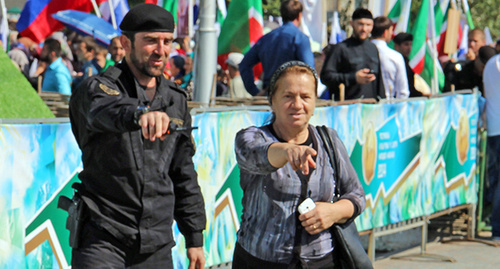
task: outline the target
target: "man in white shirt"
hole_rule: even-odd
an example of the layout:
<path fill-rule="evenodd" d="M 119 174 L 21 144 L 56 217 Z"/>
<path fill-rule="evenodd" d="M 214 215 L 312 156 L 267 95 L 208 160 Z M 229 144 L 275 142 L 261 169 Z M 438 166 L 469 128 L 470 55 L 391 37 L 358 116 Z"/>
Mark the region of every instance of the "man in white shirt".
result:
<path fill-rule="evenodd" d="M 500 156 L 500 55 L 496 55 L 488 60 L 484 69 L 483 75 L 484 93 L 486 100 L 486 106 L 485 110 L 487 121 L 487 132 L 488 136 L 487 141 L 488 167 L 488 179 L 490 184 L 487 194 L 487 199 L 492 202 L 493 207 L 491 216 L 492 236 L 495 241 L 500 241 Z"/>
<path fill-rule="evenodd" d="M 408 98 L 410 93 L 408 83 L 404 58 L 400 53 L 388 47 L 387 43 L 391 40 L 393 32 L 393 22 L 388 18 L 384 16 L 381 16 L 374 19 L 374 26 L 372 32 L 372 41 L 376 46 L 379 52 L 382 75 L 386 97 L 389 99 L 398 98 Z"/>
<path fill-rule="evenodd" d="M 228 59 L 225 61 L 228 66 L 228 71 L 230 79 L 231 77 L 230 84 L 230 97 L 235 98 L 252 98 L 252 95 L 245 89 L 243 81 L 240 74 L 239 67 L 240 62 L 243 60 L 244 56 L 243 54 L 237 52 L 233 52 L 228 55 Z"/>

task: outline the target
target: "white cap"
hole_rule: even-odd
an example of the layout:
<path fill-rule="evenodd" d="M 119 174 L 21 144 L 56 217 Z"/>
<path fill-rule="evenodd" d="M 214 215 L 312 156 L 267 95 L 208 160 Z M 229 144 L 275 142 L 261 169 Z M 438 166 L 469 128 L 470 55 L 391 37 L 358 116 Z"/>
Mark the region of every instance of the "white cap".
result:
<path fill-rule="evenodd" d="M 233 67 L 238 68 L 241 61 L 243 60 L 244 56 L 243 54 L 236 52 L 231 52 L 233 53 L 229 53 L 227 60 L 226 59 L 225 63 Z"/>

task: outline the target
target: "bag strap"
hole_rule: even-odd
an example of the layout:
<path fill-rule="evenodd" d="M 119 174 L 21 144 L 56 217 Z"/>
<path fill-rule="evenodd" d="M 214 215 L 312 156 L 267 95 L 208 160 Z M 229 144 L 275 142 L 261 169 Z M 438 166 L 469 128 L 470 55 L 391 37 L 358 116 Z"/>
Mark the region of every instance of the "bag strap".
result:
<path fill-rule="evenodd" d="M 337 155 L 334 150 L 335 148 L 335 143 L 331 136 L 330 135 L 328 129 L 325 125 L 321 125 L 323 126 L 316 126 L 317 131 L 318 129 L 319 134 L 323 141 L 325 146 L 325 149 L 329 157 L 330 162 L 334 172 L 335 189 L 334 196 L 337 200 L 340 196 L 339 181 L 339 177 L 338 160 Z"/>

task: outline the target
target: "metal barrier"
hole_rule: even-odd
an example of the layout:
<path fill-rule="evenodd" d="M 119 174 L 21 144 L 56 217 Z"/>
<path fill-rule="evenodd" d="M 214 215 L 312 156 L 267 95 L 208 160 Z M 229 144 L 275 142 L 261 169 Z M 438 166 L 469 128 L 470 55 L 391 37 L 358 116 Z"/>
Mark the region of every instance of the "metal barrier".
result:
<path fill-rule="evenodd" d="M 480 132 L 480 150 L 478 155 L 479 157 L 479 179 L 478 203 L 477 222 L 477 233 L 482 231 L 491 230 L 491 226 L 487 226 L 483 219 L 484 201 L 484 192 L 485 178 L 487 166 L 486 162 L 487 158 L 487 154 L 486 150 L 487 144 L 487 131 L 483 129 Z"/>

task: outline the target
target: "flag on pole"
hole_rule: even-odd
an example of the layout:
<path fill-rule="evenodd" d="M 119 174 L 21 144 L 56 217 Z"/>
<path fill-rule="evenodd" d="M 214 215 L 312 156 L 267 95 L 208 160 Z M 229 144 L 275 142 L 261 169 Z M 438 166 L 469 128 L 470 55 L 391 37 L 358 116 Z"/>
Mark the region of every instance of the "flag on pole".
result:
<path fill-rule="evenodd" d="M 28 37 L 38 44 L 54 32 L 63 28 L 63 24 L 51 16 L 53 14 L 59 11 L 64 10 L 71 9 L 85 12 L 89 12 L 94 8 L 90 0 L 74 0 L 70 1 L 64 0 L 28 0 L 25 5 L 21 13 L 19 20 L 16 25 L 21 36 Z M 96 2 L 99 4 L 104 0 L 97 0 Z"/>
<path fill-rule="evenodd" d="M 374 17 L 385 16 L 391 19 L 395 24 L 394 35 L 403 32 L 408 32 L 409 24 L 409 19 L 411 3 L 411 0 L 369 0 L 368 8 L 372 13 Z"/>
<path fill-rule="evenodd" d="M 412 0 L 369 0 L 368 8 L 372 13 L 374 17 L 382 16 L 386 16 L 392 20 L 395 24 L 394 31 L 394 35 L 404 32 L 409 32 L 410 15 L 410 11 Z"/>
<path fill-rule="evenodd" d="M 218 39 L 218 55 L 227 54 L 231 52 L 235 52 L 246 53 L 250 48 L 263 34 L 263 24 L 262 1 L 258 0 L 233 0 L 230 4 L 224 24 L 222 25 L 221 32 Z"/>
<path fill-rule="evenodd" d="M 427 26 L 429 19 L 429 10 L 430 0 L 423 0 L 416 18 L 412 27 L 411 32 L 414 38 L 413 43 L 412 49 L 409 57 L 410 61 L 409 63 L 411 67 L 415 73 L 420 74 L 424 67 L 424 63 L 426 51 L 427 30 Z"/>
<path fill-rule="evenodd" d="M 262 0 L 232 0 L 227 11 L 227 15 L 221 28 L 220 34 L 218 38 L 218 56 L 217 61 L 225 70 L 226 66 L 225 62 L 230 52 L 239 52 L 245 54 L 258 40 L 263 34 L 263 23 Z M 257 77 L 262 71 L 262 67 L 260 63 L 254 67 L 254 73 Z"/>
<path fill-rule="evenodd" d="M 331 27 L 331 33 L 329 41 L 330 44 L 336 44 L 342 42 L 345 38 L 345 32 L 342 31 L 340 25 L 338 12 L 336 10 L 333 15 L 333 17 Z"/>
<path fill-rule="evenodd" d="M 394 35 L 396 35 L 403 32 L 408 32 L 409 26 L 410 10 L 412 1 L 410 0 L 398 0 L 397 2 L 390 11 L 388 15 L 388 16 L 392 21 L 396 23 L 396 25 L 394 29 Z"/>
<path fill-rule="evenodd" d="M 110 2 L 112 1 L 111 6 L 113 6 L 114 10 L 114 14 L 116 21 L 116 25 L 119 27 L 125 15 L 129 10 L 129 8 L 128 1 L 124 0 L 108 0 L 101 4 L 99 8 L 102 15 L 102 18 L 111 23 L 111 19 Z"/>
<path fill-rule="evenodd" d="M 436 30 L 436 26 L 434 10 L 434 6 L 431 6 L 431 0 L 423 0 L 411 31 L 414 37 L 412 49 L 410 55 L 410 66 L 416 74 L 420 74 L 427 83 L 432 86 L 433 92 L 440 91 L 444 85 L 444 74 L 441 69 L 438 59 L 436 50 L 433 43 L 435 43 L 437 34 Z M 434 78 L 438 81 L 433 81 Z"/>
<path fill-rule="evenodd" d="M 446 34 L 447 26 L 447 22 L 448 8 L 451 0 L 437 0 L 434 7 L 435 21 L 435 30 L 436 36 L 435 36 L 438 55 L 444 55 L 444 46 Z"/>
<path fill-rule="evenodd" d="M 176 0 L 163 0 L 162 3 L 163 8 L 164 8 L 172 14 L 174 18 L 174 21 L 177 25 L 178 17 L 178 1 Z"/>
<path fill-rule="evenodd" d="M 219 12 L 223 19 L 225 19 L 227 15 L 227 9 L 225 0 L 217 0 L 217 11 Z"/>
<path fill-rule="evenodd" d="M 467 22 L 469 26 L 469 30 L 470 28 L 471 30 L 475 28 L 473 23 L 471 14 L 469 6 L 467 0 L 462 0 L 462 6 L 467 17 Z M 494 8 L 496 7 L 491 7 Z M 496 8 L 498 8 L 497 6 Z"/>
<path fill-rule="evenodd" d="M 164 8 L 168 11 L 171 12 L 174 18 L 175 23 L 177 24 L 178 2 L 177 0 L 145 0 L 145 3 L 150 4 L 155 4 Z"/>
<path fill-rule="evenodd" d="M 216 27 L 218 30 L 218 35 L 220 34 L 221 24 L 222 26 L 227 15 L 227 8 L 224 0 L 217 0 L 217 4 L 216 21 Z"/>
<path fill-rule="evenodd" d="M 436 9 L 440 9 L 439 4 L 441 3 L 438 1 L 436 6 L 430 6 L 431 3 L 429 3 L 428 26 L 427 38 L 426 43 L 426 52 L 424 62 L 424 67 L 420 75 L 431 87 L 433 93 L 437 93 L 441 92 L 444 85 L 444 73 L 438 60 L 437 43 L 439 38 L 443 15 L 438 15 L 435 13 Z"/>
<path fill-rule="evenodd" d="M 427 83 L 429 85 L 433 85 L 433 79 L 437 79 L 437 91 L 441 92 L 444 86 L 445 78 L 444 73 L 439 62 L 437 54 L 433 50 L 432 45 L 430 40 L 427 40 L 426 45 L 425 58 L 424 63 L 424 67 L 420 75 Z M 434 66 L 436 69 L 436 76 L 434 73 Z"/>
<path fill-rule="evenodd" d="M 464 23 L 463 28 L 462 35 L 457 53 L 457 58 L 460 59 L 465 59 L 465 55 L 467 54 L 468 50 L 468 35 L 465 33 L 468 33 L 469 29 L 469 27 L 468 25 Z"/>

